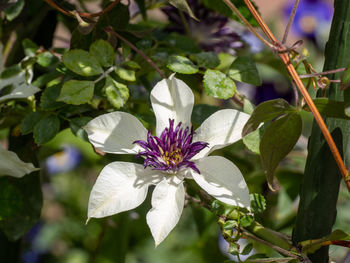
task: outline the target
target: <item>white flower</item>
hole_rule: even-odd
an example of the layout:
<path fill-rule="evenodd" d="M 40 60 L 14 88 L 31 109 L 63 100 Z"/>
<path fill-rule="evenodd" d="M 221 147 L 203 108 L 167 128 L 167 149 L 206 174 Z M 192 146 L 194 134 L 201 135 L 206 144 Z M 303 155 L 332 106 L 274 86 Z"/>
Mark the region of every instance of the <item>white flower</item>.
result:
<path fill-rule="evenodd" d="M 26 163 L 20 160 L 18 156 L 14 152 L 3 149 L 1 145 L 0 146 L 0 176 L 6 175 L 15 177 L 19 178 L 24 176 L 24 175 L 40 169 L 34 167 L 32 163 Z"/>
<path fill-rule="evenodd" d="M 144 127 L 139 120 L 130 114 L 122 112 L 115 112 L 102 115 L 89 122 L 85 128 L 88 134 L 90 142 L 97 148 L 107 153 L 122 154 L 137 154 L 145 159 L 144 165 L 126 162 L 113 162 L 103 168 L 91 192 L 88 209 L 88 220 L 93 217 L 98 218 L 108 216 L 135 208 L 145 200 L 149 185 L 156 185 L 152 197 L 152 208 L 147 215 L 147 221 L 154 239 L 156 246 L 165 238 L 178 222 L 184 206 L 185 192 L 183 182 L 184 178 L 194 179 L 200 187 L 213 197 L 227 204 L 237 206 L 250 208 L 250 201 L 248 188 L 240 171 L 232 162 L 221 156 L 208 156 L 212 151 L 229 145 L 240 139 L 243 126 L 249 118 L 247 114 L 231 109 L 221 110 L 211 115 L 194 133 L 191 128 L 191 117 L 194 101 L 194 97 L 190 88 L 182 81 L 172 76 L 159 82 L 153 89 L 151 93 L 151 102 L 156 118 L 156 136 L 152 136 Z"/>

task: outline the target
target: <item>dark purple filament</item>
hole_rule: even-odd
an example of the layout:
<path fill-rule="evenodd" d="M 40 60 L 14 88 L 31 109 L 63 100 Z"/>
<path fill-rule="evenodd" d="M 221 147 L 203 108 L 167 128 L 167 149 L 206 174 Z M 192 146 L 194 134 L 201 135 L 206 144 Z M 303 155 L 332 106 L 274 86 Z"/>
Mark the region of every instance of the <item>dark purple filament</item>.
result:
<path fill-rule="evenodd" d="M 174 129 L 174 120 L 169 120 L 169 127 L 165 128 L 160 137 L 152 136 L 150 132 L 148 132 L 147 141 L 139 140 L 134 142 L 142 147 L 144 151 L 139 152 L 137 156 L 141 156 L 145 158 L 144 167 L 153 167 L 154 170 L 157 170 L 175 173 L 181 169 L 186 168 L 190 168 L 199 173 L 200 173 L 194 162 L 189 160 L 203 149 L 209 144 L 201 141 L 192 142 L 194 133 L 193 128 L 186 127 L 185 129 L 181 127 L 182 123 L 180 122 Z"/>

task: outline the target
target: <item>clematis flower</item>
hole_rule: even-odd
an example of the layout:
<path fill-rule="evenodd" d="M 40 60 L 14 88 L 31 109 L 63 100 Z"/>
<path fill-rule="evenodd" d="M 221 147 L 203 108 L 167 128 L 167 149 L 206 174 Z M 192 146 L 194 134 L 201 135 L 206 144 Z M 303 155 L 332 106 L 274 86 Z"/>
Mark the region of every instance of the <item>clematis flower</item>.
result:
<path fill-rule="evenodd" d="M 192 179 L 209 194 L 218 200 L 230 205 L 249 208 L 250 204 L 249 192 L 245 181 L 239 169 L 229 160 L 220 156 L 207 156 L 213 151 L 233 143 L 241 138 L 241 131 L 250 115 L 231 109 L 220 110 L 212 115 L 194 132 L 191 123 L 191 115 L 194 103 L 194 96 L 190 88 L 182 81 L 172 75 L 169 79 L 165 79 L 157 83 L 151 92 L 151 102 L 156 118 L 156 136 L 148 132 L 137 118 L 130 114 L 122 112 L 114 112 L 102 115 L 89 122 L 85 128 L 88 134 L 90 142 L 97 148 L 107 153 L 122 154 L 134 154 L 144 158 L 144 165 L 127 162 L 113 162 L 104 167 L 91 191 L 88 208 L 88 219 L 105 217 L 135 208 L 145 200 L 149 185 L 155 185 L 152 196 L 152 208 L 148 213 L 146 218 L 156 245 L 160 244 L 177 224 L 183 211 L 185 198 L 184 179 Z"/>

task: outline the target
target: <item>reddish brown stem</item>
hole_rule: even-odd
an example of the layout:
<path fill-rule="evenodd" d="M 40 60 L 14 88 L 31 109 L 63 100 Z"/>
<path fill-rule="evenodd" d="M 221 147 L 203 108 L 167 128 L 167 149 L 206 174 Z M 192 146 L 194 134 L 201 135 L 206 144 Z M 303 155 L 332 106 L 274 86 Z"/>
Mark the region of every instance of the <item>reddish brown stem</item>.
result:
<path fill-rule="evenodd" d="M 108 7 L 101 11 L 96 13 L 92 13 L 80 12 L 76 12 L 78 13 L 80 17 L 89 18 L 97 17 L 109 11 L 113 8 L 118 4 L 120 0 L 115 0 L 115 1 L 111 3 Z M 54 0 L 45 0 L 45 2 L 55 9 L 68 16 L 73 16 L 74 18 L 74 14 L 70 11 L 68 11 L 56 4 Z"/>
<path fill-rule="evenodd" d="M 262 19 L 257 11 L 250 1 L 251 0 L 244 0 L 245 4 L 258 23 L 260 27 L 270 41 L 278 52 L 280 57 L 285 65 L 289 73 L 302 95 L 314 116 L 316 121 L 322 132 L 336 162 L 349 191 L 350 193 L 350 179 L 348 173 L 341 156 L 335 143 L 326 125 L 310 96 L 303 84 L 299 76 L 291 62 L 289 57 L 289 53 L 279 52 L 279 51 L 287 49 L 279 42 L 266 24 Z M 231 7 L 227 2 L 228 1 L 223 0 L 235 13 L 239 12 Z"/>

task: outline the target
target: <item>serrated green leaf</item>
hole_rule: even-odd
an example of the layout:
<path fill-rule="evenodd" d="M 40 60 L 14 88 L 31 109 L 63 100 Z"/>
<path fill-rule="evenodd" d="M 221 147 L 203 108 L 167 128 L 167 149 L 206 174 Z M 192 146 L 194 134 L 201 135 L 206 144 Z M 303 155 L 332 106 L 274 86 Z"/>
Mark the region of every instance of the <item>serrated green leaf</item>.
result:
<path fill-rule="evenodd" d="M 69 104 L 78 105 L 90 102 L 93 96 L 94 90 L 94 83 L 95 82 L 91 81 L 70 80 L 68 81 L 64 83 L 59 96 L 56 101 L 61 101 L 66 103 Z"/>
<path fill-rule="evenodd" d="M 214 68 L 220 65 L 220 60 L 217 54 L 213 52 L 201 52 L 199 53 L 193 55 L 193 56 L 199 67 L 210 68 Z"/>
<path fill-rule="evenodd" d="M 108 76 L 106 79 L 105 90 L 107 97 L 108 101 L 115 107 L 118 109 L 124 106 L 125 103 L 129 97 L 129 90 L 127 86 L 126 85 L 116 81 L 110 77 Z"/>
<path fill-rule="evenodd" d="M 44 67 L 48 67 L 51 66 L 55 64 L 59 61 L 57 57 L 55 56 L 50 52 L 46 51 L 47 52 L 43 52 L 37 55 L 37 62 L 40 66 Z"/>
<path fill-rule="evenodd" d="M 69 51 L 63 55 L 62 60 L 62 61 L 67 68 L 75 73 L 80 75 L 83 76 L 94 76 L 103 73 L 102 67 L 101 67 L 96 59 L 86 51 L 78 49 L 73 50 Z"/>
<path fill-rule="evenodd" d="M 246 136 L 249 133 L 257 129 L 262 122 L 265 122 L 270 121 L 284 114 L 295 112 L 297 110 L 293 107 L 286 101 L 282 99 L 274 99 L 276 100 L 272 100 L 264 102 L 258 105 L 245 125 L 242 132 L 242 136 Z"/>
<path fill-rule="evenodd" d="M 213 70 L 209 69 L 205 71 L 203 83 L 204 81 L 204 87 L 207 94 L 216 98 L 222 99 L 226 99 L 230 98 L 235 94 L 236 90 L 236 86 L 234 82 L 234 81 L 229 78 L 223 73 L 217 70 Z"/>
<path fill-rule="evenodd" d="M 262 213 L 266 208 L 266 201 L 263 195 L 256 193 L 254 193 L 250 195 L 251 203 L 251 208 L 253 213 L 255 214 Z"/>
<path fill-rule="evenodd" d="M 23 135 L 28 134 L 32 132 L 36 124 L 44 117 L 44 114 L 45 113 L 37 111 L 39 112 L 32 112 L 27 115 L 21 122 L 21 132 Z"/>
<path fill-rule="evenodd" d="M 301 134 L 302 126 L 302 121 L 299 113 L 290 113 L 272 122 L 266 129 L 262 137 L 260 145 L 260 149 L 262 165 L 270 188 L 274 190 L 273 182 L 274 176 L 274 172 L 281 160 L 292 150 L 295 145 Z"/>
<path fill-rule="evenodd" d="M 194 65 L 192 61 L 185 57 L 176 55 L 173 55 L 168 58 L 168 62 L 167 67 L 171 70 L 178 73 L 185 74 L 194 74 L 198 72 L 198 67 L 195 65 Z"/>
<path fill-rule="evenodd" d="M 117 67 L 115 70 L 115 73 L 123 80 L 129 81 L 132 82 L 136 81 L 135 71 L 126 69 L 121 67 Z"/>
<path fill-rule="evenodd" d="M 49 116 L 44 118 L 39 121 L 35 126 L 33 132 L 35 143 L 41 145 L 47 142 L 48 142 L 55 137 L 55 135 L 59 132 L 60 128 L 60 122 L 59 118 L 55 115 L 51 115 Z"/>
<path fill-rule="evenodd" d="M 7 20 L 10 21 L 14 20 L 21 12 L 22 11 L 25 4 L 25 1 L 23 0 L 18 0 L 17 2 L 6 9 L 4 11 L 5 15 Z"/>
<path fill-rule="evenodd" d="M 46 88 L 42 94 L 41 98 L 40 99 L 41 104 L 40 105 L 42 110 L 55 110 L 63 106 L 65 104 L 56 100 L 58 99 L 58 98 L 61 92 L 62 85 L 61 84 L 57 84 Z"/>
<path fill-rule="evenodd" d="M 100 39 L 91 44 L 89 51 L 89 53 L 97 59 L 101 66 L 106 67 L 112 66 L 114 62 L 114 49 L 107 41 Z"/>
<path fill-rule="evenodd" d="M 181 11 L 186 12 L 189 16 L 198 21 L 199 21 L 197 17 L 194 14 L 191 9 L 186 0 L 168 0 L 170 4 L 171 4 L 177 8 Z"/>
<path fill-rule="evenodd" d="M 261 84 L 261 79 L 254 61 L 251 56 L 240 56 L 232 63 L 228 72 L 229 77 L 230 77 L 235 80 L 242 82 L 251 84 L 256 86 L 260 86 Z"/>

